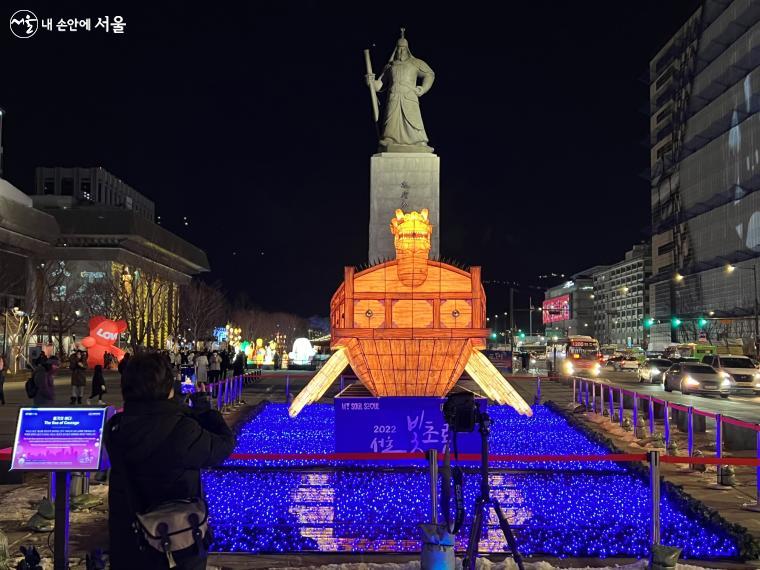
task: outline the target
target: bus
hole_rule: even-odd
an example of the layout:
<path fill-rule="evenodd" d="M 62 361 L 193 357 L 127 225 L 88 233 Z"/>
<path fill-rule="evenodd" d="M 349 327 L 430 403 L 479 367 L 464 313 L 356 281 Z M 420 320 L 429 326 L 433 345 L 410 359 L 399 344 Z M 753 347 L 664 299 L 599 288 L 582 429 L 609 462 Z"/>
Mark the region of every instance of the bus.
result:
<path fill-rule="evenodd" d="M 562 374 L 570 376 L 575 375 L 585 375 L 596 377 L 600 375 L 601 371 L 599 343 L 593 337 L 582 335 L 572 335 L 558 341 L 553 345 L 547 346 L 547 360 L 552 362 L 556 361 L 557 370 Z M 556 357 L 554 351 L 556 347 Z"/>
<path fill-rule="evenodd" d="M 713 355 L 717 353 L 717 347 L 712 345 L 700 343 L 684 343 L 667 346 L 662 356 L 667 359 L 676 358 L 694 358 L 700 361 L 706 355 Z"/>

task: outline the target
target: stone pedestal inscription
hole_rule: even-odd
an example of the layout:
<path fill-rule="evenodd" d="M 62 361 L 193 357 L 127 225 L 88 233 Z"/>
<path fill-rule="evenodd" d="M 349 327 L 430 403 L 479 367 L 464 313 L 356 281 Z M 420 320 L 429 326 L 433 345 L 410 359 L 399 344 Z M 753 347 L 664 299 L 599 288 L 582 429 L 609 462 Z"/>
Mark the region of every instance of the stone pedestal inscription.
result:
<path fill-rule="evenodd" d="M 394 152 L 381 152 L 371 157 L 370 196 L 369 263 L 396 258 L 393 237 L 388 228 L 396 209 L 419 211 L 426 207 L 429 211 L 429 218 L 433 226 L 430 256 L 435 260 L 439 255 L 440 218 L 439 196 L 440 158 L 433 153 L 413 152 L 408 153 Z"/>

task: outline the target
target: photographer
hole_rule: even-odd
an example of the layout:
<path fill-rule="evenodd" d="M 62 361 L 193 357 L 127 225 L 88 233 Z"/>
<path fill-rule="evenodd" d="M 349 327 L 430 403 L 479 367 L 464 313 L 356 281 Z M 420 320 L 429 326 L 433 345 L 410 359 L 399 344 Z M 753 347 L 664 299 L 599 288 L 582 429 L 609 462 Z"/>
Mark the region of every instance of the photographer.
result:
<path fill-rule="evenodd" d="M 169 552 L 161 551 L 132 528 L 139 514 L 143 516 L 162 503 L 187 499 L 203 502 L 200 469 L 220 464 L 234 449 L 234 436 L 219 412 L 210 409 L 207 394 L 201 391 L 191 396 L 193 407 L 189 408 L 174 400 L 174 375 L 165 358 L 155 354 L 145 354 L 132 357 L 122 377 L 124 411 L 111 418 L 106 429 L 106 445 L 112 465 L 109 490 L 109 524 L 111 569 L 139 570 L 166 569 L 168 559 L 175 560 L 177 570 L 193 570 L 206 569 L 207 550 L 212 539 L 208 530 L 188 548 Z"/>

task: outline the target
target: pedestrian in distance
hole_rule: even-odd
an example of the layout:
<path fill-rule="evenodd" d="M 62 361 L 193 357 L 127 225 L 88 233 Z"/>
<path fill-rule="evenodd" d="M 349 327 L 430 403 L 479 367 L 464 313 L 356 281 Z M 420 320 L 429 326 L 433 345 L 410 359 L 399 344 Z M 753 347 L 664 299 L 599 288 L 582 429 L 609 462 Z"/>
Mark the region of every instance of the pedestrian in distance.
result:
<path fill-rule="evenodd" d="M 43 354 L 37 359 L 31 380 L 35 390 L 33 397 L 33 401 L 34 407 L 53 407 L 55 404 L 54 379 L 60 365 L 59 359 L 55 356 L 48 358 Z"/>
<path fill-rule="evenodd" d="M 239 351 L 233 363 L 233 376 L 239 376 L 244 374 L 246 363 L 246 357 L 243 351 Z"/>
<path fill-rule="evenodd" d="M 195 369 L 195 373 L 196 385 L 205 384 L 208 382 L 208 372 L 209 362 L 208 358 L 205 353 L 202 352 L 197 354 L 194 361 Z"/>
<path fill-rule="evenodd" d="M 209 381 L 214 382 L 218 381 L 220 376 L 221 370 L 221 358 L 217 352 L 215 351 L 210 354 L 209 360 Z"/>
<path fill-rule="evenodd" d="M 226 378 L 231 365 L 230 354 L 228 350 L 223 350 L 220 355 L 221 362 L 220 363 L 220 376 L 222 379 Z"/>
<path fill-rule="evenodd" d="M 0 354 L 0 402 L 3 406 L 6 404 L 4 392 L 4 385 L 6 373 L 6 368 L 7 368 L 5 355 Z"/>
<path fill-rule="evenodd" d="M 130 353 L 126 352 L 128 353 L 125 353 L 122 359 L 119 363 L 117 367 L 117 369 L 123 380 L 124 369 L 125 370 L 129 362 L 130 357 Z"/>
<path fill-rule="evenodd" d="M 105 444 L 112 464 L 108 491 L 111 570 L 165 570 L 173 565 L 176 570 L 205 570 L 212 533 L 196 521 L 190 546 L 180 549 L 182 534 L 176 531 L 187 528 L 189 517 L 183 516 L 189 504 L 205 506 L 200 474 L 202 469 L 218 465 L 226 459 L 234 448 L 234 435 L 219 412 L 211 409 L 208 395 L 203 389 L 190 395 L 191 408 L 174 399 L 174 373 L 163 358 L 154 354 L 141 354 L 132 358 L 123 376 L 122 387 L 124 410 L 110 418 L 105 431 Z M 144 521 L 156 505 L 172 509 L 168 522 L 174 527 L 166 529 L 169 555 L 153 542 L 149 542 L 144 532 L 133 530 L 139 515 Z"/>
<path fill-rule="evenodd" d="M 92 381 L 92 389 L 91 394 L 87 401 L 88 405 L 97 398 L 97 403 L 101 405 L 105 404 L 102 398 L 103 394 L 106 393 L 106 385 L 103 372 L 103 367 L 100 365 L 96 365 L 94 371 Z"/>
<path fill-rule="evenodd" d="M 86 364 L 81 351 L 77 350 L 71 356 L 69 362 L 69 366 L 71 370 L 71 397 L 70 402 L 72 405 L 77 404 L 82 404 L 86 382 Z"/>

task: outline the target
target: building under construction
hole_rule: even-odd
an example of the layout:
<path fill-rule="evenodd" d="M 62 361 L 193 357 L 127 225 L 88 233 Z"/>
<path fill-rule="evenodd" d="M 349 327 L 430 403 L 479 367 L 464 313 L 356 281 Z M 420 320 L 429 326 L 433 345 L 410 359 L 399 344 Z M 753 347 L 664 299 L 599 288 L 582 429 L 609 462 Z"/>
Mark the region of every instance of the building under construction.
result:
<path fill-rule="evenodd" d="M 715 343 L 742 337 L 747 352 L 756 351 L 757 284 L 760 256 L 760 97 L 760 4 L 757 0 L 705 1 L 650 62 L 651 203 L 652 209 L 652 277 L 649 282 L 651 323 L 650 346 L 655 349 L 672 341 L 703 340 Z"/>

